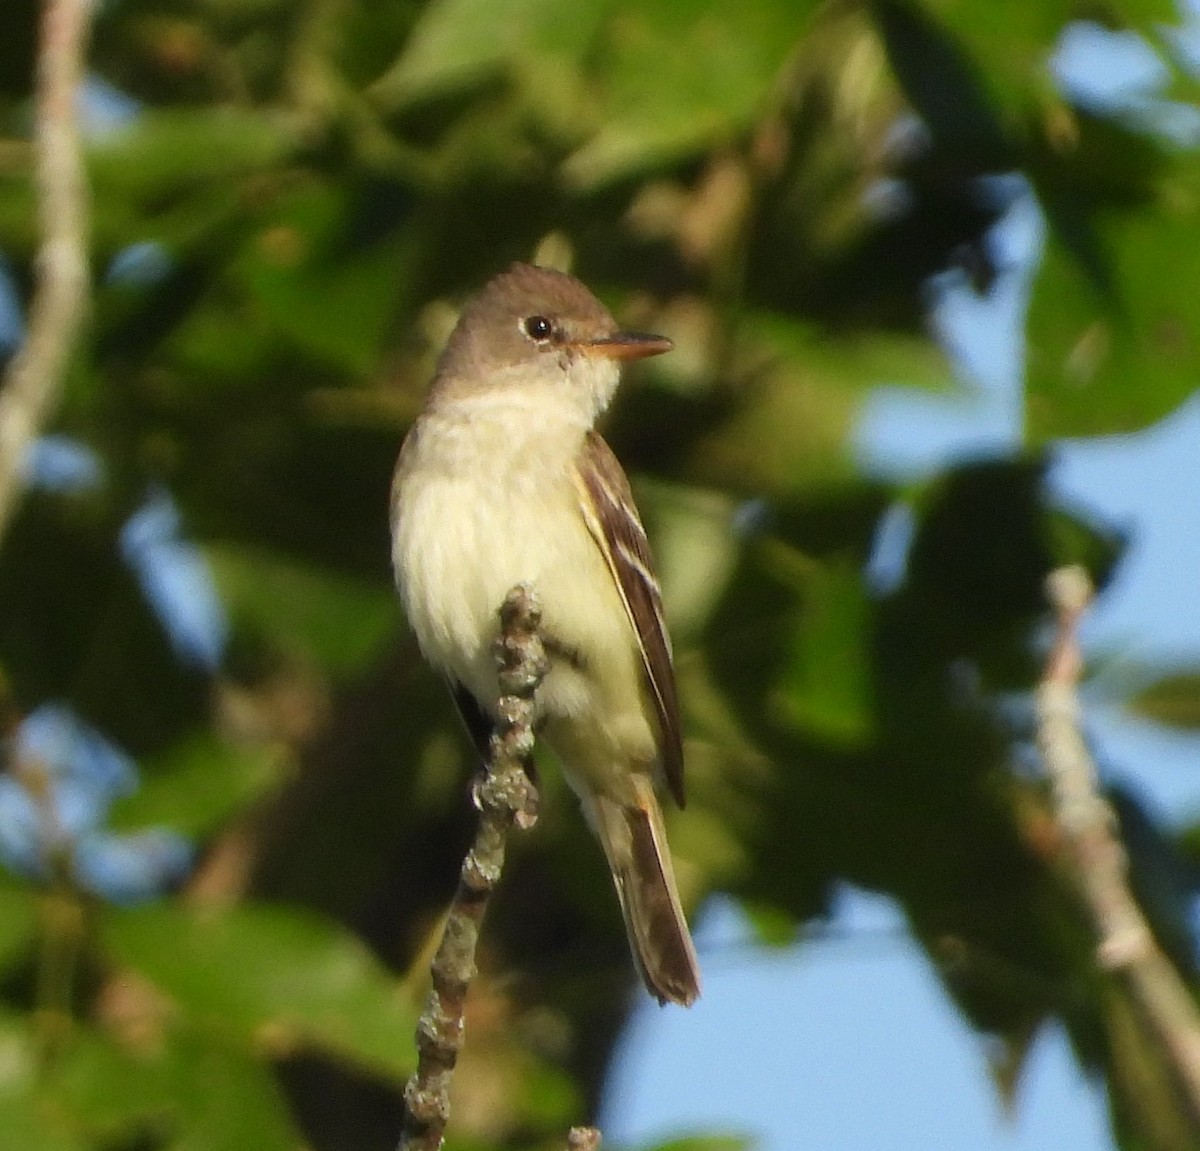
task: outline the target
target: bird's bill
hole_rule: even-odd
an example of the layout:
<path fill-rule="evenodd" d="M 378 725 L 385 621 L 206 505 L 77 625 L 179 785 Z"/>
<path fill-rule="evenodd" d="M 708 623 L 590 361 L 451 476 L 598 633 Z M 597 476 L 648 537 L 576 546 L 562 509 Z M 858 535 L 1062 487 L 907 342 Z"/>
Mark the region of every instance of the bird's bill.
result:
<path fill-rule="evenodd" d="M 583 350 L 612 359 L 623 361 L 640 359 L 668 352 L 673 348 L 673 341 L 663 336 L 646 333 L 619 331 L 605 338 L 588 341 L 580 345 Z"/>

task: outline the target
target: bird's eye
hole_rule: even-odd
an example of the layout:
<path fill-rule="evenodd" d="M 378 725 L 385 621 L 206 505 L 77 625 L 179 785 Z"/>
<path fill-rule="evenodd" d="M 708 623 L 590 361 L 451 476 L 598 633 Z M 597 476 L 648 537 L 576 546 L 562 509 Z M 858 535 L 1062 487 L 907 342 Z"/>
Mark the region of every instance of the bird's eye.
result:
<path fill-rule="evenodd" d="M 535 315 L 524 319 L 523 328 L 528 337 L 539 343 L 547 341 L 552 337 L 554 329 L 552 323 L 547 317 L 540 315 Z"/>

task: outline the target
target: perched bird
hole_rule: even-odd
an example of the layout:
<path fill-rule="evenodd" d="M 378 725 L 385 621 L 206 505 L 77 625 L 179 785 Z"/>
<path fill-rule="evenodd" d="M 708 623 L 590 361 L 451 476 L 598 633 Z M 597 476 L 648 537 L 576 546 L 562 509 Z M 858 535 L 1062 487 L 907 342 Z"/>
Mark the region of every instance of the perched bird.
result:
<path fill-rule="evenodd" d="M 518 263 L 491 281 L 465 306 L 442 354 L 424 406 L 402 445 L 392 490 L 391 515 L 394 573 L 404 608 L 427 661 L 444 674 L 477 745 L 485 749 L 499 695 L 492 646 L 499 632 L 499 606 L 515 584 L 530 583 L 539 595 L 549 669 L 536 695 L 536 729 L 554 750 L 607 854 L 633 954 L 649 991 L 661 1001 L 690 1005 L 701 990 L 697 960 L 679 899 L 654 784 L 664 782 L 680 806 L 684 803 L 681 733 L 672 657 L 649 545 L 622 468 L 594 425 L 615 395 L 621 362 L 669 351 L 667 338 L 621 331 L 605 308 L 577 278 L 548 269 Z"/>

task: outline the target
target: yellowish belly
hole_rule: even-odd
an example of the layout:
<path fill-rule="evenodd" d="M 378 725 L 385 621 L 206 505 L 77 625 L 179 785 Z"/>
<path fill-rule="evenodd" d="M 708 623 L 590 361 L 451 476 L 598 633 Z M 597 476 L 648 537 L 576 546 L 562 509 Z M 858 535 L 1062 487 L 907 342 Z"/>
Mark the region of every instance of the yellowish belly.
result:
<path fill-rule="evenodd" d="M 538 693 L 538 712 L 545 736 L 563 760 L 571 784 L 622 797 L 628 771 L 651 772 L 656 759 L 656 742 L 636 638 L 599 546 L 588 531 L 569 479 L 547 484 L 509 472 L 502 483 L 478 484 L 448 473 L 402 490 L 392 546 L 398 583 L 408 618 L 429 661 L 466 687 L 494 715 L 497 686 L 492 647 L 499 630 L 498 608 L 517 583 L 530 583 L 539 595 L 543 612 L 543 631 L 551 650 L 551 667 Z"/>

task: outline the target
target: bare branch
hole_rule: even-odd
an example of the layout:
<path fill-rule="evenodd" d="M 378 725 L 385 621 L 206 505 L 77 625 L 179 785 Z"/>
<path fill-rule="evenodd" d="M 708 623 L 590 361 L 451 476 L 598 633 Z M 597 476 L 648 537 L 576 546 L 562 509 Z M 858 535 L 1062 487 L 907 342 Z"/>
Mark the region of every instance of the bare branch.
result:
<path fill-rule="evenodd" d="M 450 1113 L 450 1085 L 464 1035 L 464 1006 L 469 985 L 476 972 L 475 955 L 481 926 L 491 894 L 500 881 L 510 826 L 531 827 L 536 818 L 537 794 L 527 767 L 534 748 L 534 697 L 548 666 L 539 635 L 540 609 L 534 592 L 523 584 L 509 593 L 501 610 L 501 634 L 495 649 L 500 689 L 497 712 L 501 717 L 491 741 L 486 773 L 474 790 L 481 818 L 474 843 L 464 860 L 459 883 L 432 966 L 433 988 L 417 1028 L 418 1068 L 404 1089 L 405 1113 L 399 1151 L 438 1151 Z"/>
<path fill-rule="evenodd" d="M 1092 594 L 1087 573 L 1076 566 L 1055 571 L 1048 582 L 1048 593 L 1057 615 L 1058 629 L 1036 700 L 1038 744 L 1052 783 L 1059 823 L 1077 868 L 1082 889 L 1098 938 L 1098 964 L 1124 983 L 1167 1054 L 1195 1121 L 1200 1124 L 1200 1015 L 1186 986 L 1159 947 L 1126 883 L 1126 857 L 1114 829 L 1114 814 L 1099 794 L 1096 770 L 1081 733 L 1077 688 L 1082 662 L 1076 630 Z"/>
<path fill-rule="evenodd" d="M 24 343 L 8 366 L 0 393 L 0 539 L 8 526 L 19 497 L 29 445 L 39 435 L 57 403 L 69 357 L 87 308 L 89 284 L 87 249 L 88 197 L 78 120 L 78 94 L 95 0 L 44 0 L 37 67 L 34 160 L 42 240 L 36 261 L 37 283 L 27 323 Z"/>

